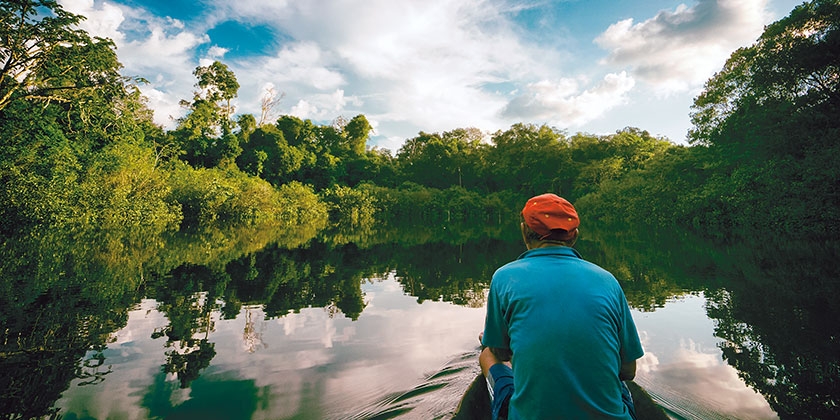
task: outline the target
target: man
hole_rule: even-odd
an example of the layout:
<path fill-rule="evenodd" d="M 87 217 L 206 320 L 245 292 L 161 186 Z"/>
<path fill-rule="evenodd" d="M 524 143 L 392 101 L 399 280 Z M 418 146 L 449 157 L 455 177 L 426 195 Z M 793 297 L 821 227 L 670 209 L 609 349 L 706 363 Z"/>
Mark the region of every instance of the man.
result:
<path fill-rule="evenodd" d="M 596 265 L 583 260 L 572 247 L 578 236 L 579 216 L 570 202 L 552 193 L 530 198 L 523 209 L 521 228 L 527 251 L 516 260 L 498 269 L 492 277 L 482 342 L 484 347 L 479 360 L 493 397 L 493 418 L 524 419 L 631 419 L 635 416 L 629 392 L 622 381 L 634 379 L 637 359 L 643 355 L 643 350 L 622 289 L 613 275 Z"/>

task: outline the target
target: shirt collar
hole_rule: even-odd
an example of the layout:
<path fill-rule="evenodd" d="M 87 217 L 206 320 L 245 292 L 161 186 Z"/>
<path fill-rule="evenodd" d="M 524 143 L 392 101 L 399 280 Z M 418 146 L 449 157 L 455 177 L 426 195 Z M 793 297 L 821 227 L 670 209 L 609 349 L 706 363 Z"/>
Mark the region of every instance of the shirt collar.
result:
<path fill-rule="evenodd" d="M 563 256 L 580 258 L 582 259 L 581 255 L 573 248 L 564 246 L 548 246 L 550 247 L 537 248 L 529 250 L 521 254 L 517 259 L 521 259 L 540 256 Z"/>

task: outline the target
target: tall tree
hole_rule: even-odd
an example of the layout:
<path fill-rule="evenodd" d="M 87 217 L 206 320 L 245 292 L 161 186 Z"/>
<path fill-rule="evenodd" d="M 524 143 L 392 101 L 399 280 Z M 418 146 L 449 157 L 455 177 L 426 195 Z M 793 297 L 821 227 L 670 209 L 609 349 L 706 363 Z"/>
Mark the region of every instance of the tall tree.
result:
<path fill-rule="evenodd" d="M 0 47 L 0 110 L 6 107 L 17 95 L 34 98 L 50 99 L 56 86 L 50 86 L 45 79 L 43 70 L 52 64 L 52 60 L 68 47 L 88 45 L 95 43 L 85 32 L 75 27 L 84 17 L 67 12 L 56 1 L 50 0 L 1 0 L 0 5 L 0 39 L 3 43 Z M 66 90 L 77 86 L 64 86 Z"/>
<path fill-rule="evenodd" d="M 186 154 L 186 160 L 193 165 L 210 167 L 233 162 L 242 151 L 237 137 L 231 135 L 234 125 L 231 100 L 238 95 L 239 84 L 233 72 L 223 63 L 216 61 L 210 65 L 197 67 L 193 73 L 198 80 L 196 84 L 198 90 L 194 94 L 192 103 L 182 99 L 181 105 L 189 109 L 189 114 L 180 120 L 178 128 L 174 134 Z"/>
<path fill-rule="evenodd" d="M 81 186 L 79 177 L 97 154 L 114 145 L 130 143 L 151 147 L 161 131 L 151 121 L 151 115 L 137 87 L 127 78 L 120 75 L 121 65 L 117 59 L 114 45 L 110 40 L 91 37 L 76 27 L 83 17 L 66 12 L 56 1 L 19 1 L 0 1 L 0 130 L 0 209 L 1 229 L 24 229 L 32 224 L 43 223 L 53 225 L 78 219 L 86 210 L 79 208 L 85 205 L 75 195 Z"/>
<path fill-rule="evenodd" d="M 569 142 L 563 133 L 551 127 L 520 124 L 515 124 L 508 130 L 494 134 L 492 140 L 495 145 L 488 153 L 488 166 L 496 184 L 495 188 L 511 190 L 532 195 L 550 191 L 555 193 L 568 195 L 567 181 L 573 178 L 568 174 L 572 168 L 570 164 Z"/>
<path fill-rule="evenodd" d="M 724 148 L 748 158 L 757 153 L 764 158 L 792 153 L 801 156 L 808 150 L 817 150 L 836 143 L 836 130 L 834 136 L 812 135 L 818 132 L 837 129 L 840 104 L 840 3 L 836 0 L 815 0 L 796 7 L 790 15 L 768 26 L 754 45 L 740 49 L 733 53 L 722 70 L 707 82 L 704 92 L 697 98 L 693 106 L 692 120 L 694 127 L 689 134 L 691 142 Z"/>
<path fill-rule="evenodd" d="M 406 181 L 415 182 L 431 187 L 444 189 L 454 186 L 473 188 L 478 188 L 483 185 L 480 175 L 482 169 L 485 147 L 481 142 L 482 134 L 477 128 L 457 129 L 448 132 L 431 134 L 422 132 L 417 137 L 407 140 L 397 153 L 397 163 Z"/>
<path fill-rule="evenodd" d="M 631 170 L 642 169 L 648 161 L 670 148 L 672 144 L 666 140 L 653 137 L 646 131 L 631 127 L 627 127 L 611 135 L 603 136 L 584 135 L 578 134 L 572 138 L 571 147 L 571 152 L 576 170 L 573 177 L 566 171 L 566 180 L 573 180 L 573 197 L 581 197 L 588 193 L 598 191 L 604 182 L 620 178 Z"/>
<path fill-rule="evenodd" d="M 709 145 L 716 153 L 721 182 L 709 186 L 711 202 L 732 218 L 732 224 L 765 230 L 802 234 L 829 235 L 840 232 L 840 193 L 836 186 L 840 173 L 838 136 L 840 132 L 840 28 L 840 0 L 815 0 L 796 7 L 788 16 L 768 26 L 755 44 L 734 52 L 722 70 L 706 83 L 705 89 L 693 105 L 691 140 L 694 144 Z"/>
<path fill-rule="evenodd" d="M 218 61 L 215 61 L 208 66 L 200 66 L 196 68 L 193 74 L 197 77 L 198 81 L 196 85 L 202 90 L 198 94 L 203 99 L 218 104 L 222 119 L 222 123 L 229 128 L 230 119 L 234 111 L 230 101 L 238 95 L 238 90 L 240 86 L 233 72 L 224 64 Z"/>
<path fill-rule="evenodd" d="M 351 154 L 355 156 L 360 156 L 364 155 L 366 149 L 366 145 L 369 135 L 372 130 L 372 127 L 364 115 L 357 115 L 348 122 L 344 129 L 344 134 Z"/>
<path fill-rule="evenodd" d="M 112 40 L 91 37 L 77 27 L 84 17 L 67 12 L 55 1 L 48 0 L 0 1 L 0 113 L 17 100 L 35 102 L 44 107 L 60 107 L 52 110 L 56 122 L 72 141 L 83 143 L 81 148 L 100 147 L 121 136 L 137 136 L 137 124 L 132 122 L 133 117 L 143 121 L 141 101 L 129 79 L 119 74 L 122 66 L 118 61 Z"/>
<path fill-rule="evenodd" d="M 250 134 L 247 144 L 244 144 L 244 151 L 237 160 L 241 167 L 253 175 L 257 175 L 277 186 L 292 180 L 293 174 L 299 170 L 307 154 L 296 147 L 288 144 L 282 131 L 272 125 L 266 125 L 258 128 Z"/>

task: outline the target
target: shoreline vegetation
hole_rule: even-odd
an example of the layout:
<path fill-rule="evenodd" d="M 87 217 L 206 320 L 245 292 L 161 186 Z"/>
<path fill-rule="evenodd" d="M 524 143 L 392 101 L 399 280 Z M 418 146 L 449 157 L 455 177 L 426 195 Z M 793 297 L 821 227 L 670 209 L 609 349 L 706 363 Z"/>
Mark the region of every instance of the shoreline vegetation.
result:
<path fill-rule="evenodd" d="M 491 134 L 468 127 L 441 133 L 420 133 L 395 152 L 367 147 L 371 127 L 364 115 L 337 118 L 325 126 L 287 115 L 259 124 L 253 114 L 235 114 L 229 103 L 240 88 L 235 76 L 221 61 L 196 69 L 195 97 L 181 102 L 189 111 L 170 132 L 155 125 L 137 86 L 143 80 L 123 77 L 113 43 L 73 28 L 80 19 L 52 1 L 27 1 L 3 5 L 4 23 L 16 18 L 22 25 L 0 27 L 9 43 L 0 80 L 0 180 L 0 232 L 6 238 L 49 228 L 77 232 L 88 230 L 137 230 L 162 234 L 216 226 L 222 228 L 264 224 L 334 226 L 341 230 L 385 224 L 442 224 L 481 220 L 497 226 L 516 218 L 516 210 L 523 199 L 549 190 L 575 202 L 587 219 L 606 223 L 685 228 L 712 239 L 728 239 L 735 231 L 749 237 L 758 232 L 829 239 L 840 233 L 837 180 L 840 176 L 837 158 L 840 105 L 840 70 L 836 67 L 838 2 L 815 1 L 796 7 L 789 16 L 769 26 L 755 44 L 735 51 L 722 70 L 711 79 L 693 105 L 688 147 L 628 126 L 611 135 L 568 134 L 557 128 L 520 123 Z"/>

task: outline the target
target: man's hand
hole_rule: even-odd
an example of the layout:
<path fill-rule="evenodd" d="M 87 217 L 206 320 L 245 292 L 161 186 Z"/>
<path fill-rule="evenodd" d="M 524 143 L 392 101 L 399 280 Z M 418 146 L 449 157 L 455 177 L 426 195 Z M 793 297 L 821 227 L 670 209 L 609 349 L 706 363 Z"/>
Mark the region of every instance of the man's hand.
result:
<path fill-rule="evenodd" d="M 497 348 L 489 348 L 495 358 L 500 362 L 508 362 L 512 359 L 512 354 L 511 350 L 507 349 Z M 483 345 L 483 332 L 480 332 L 479 337 L 479 343 L 480 341 L 482 351 L 488 347 Z"/>
<path fill-rule="evenodd" d="M 502 349 L 490 348 L 488 347 L 483 349 L 479 356 L 479 362 L 482 372 L 486 378 L 487 376 L 488 378 L 490 366 L 491 367 L 496 364 L 502 363 L 506 364 L 510 366 L 509 358 L 506 360 L 502 360 L 496 357 L 493 350 L 498 351 Z"/>

